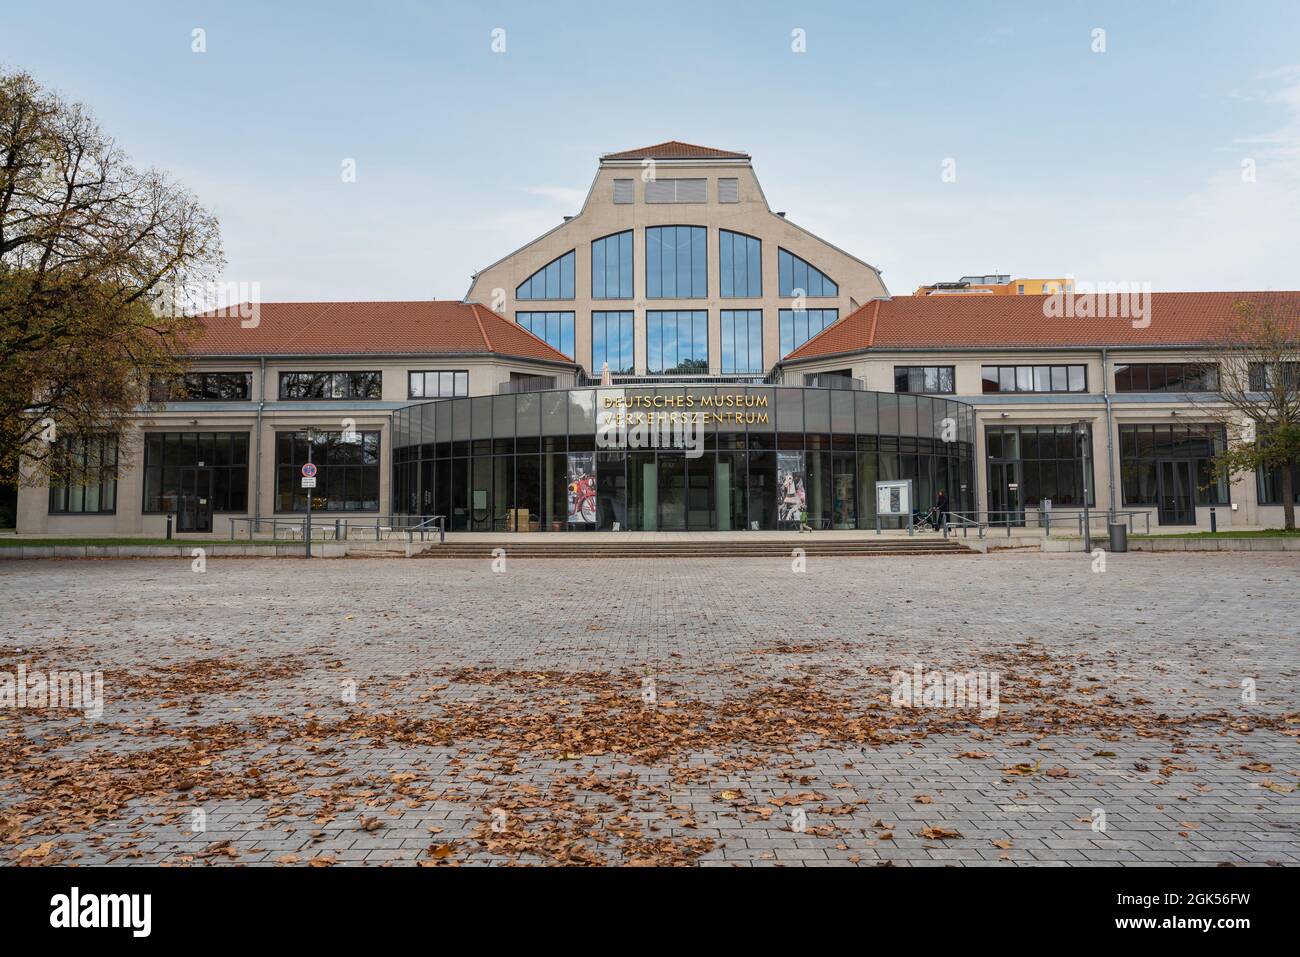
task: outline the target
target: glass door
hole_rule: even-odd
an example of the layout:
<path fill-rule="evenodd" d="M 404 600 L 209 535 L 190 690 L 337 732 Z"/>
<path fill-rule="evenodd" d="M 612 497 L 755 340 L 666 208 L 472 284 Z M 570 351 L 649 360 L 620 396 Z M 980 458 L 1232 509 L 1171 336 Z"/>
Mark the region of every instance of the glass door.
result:
<path fill-rule="evenodd" d="M 180 485 L 177 503 L 177 532 L 212 532 L 212 470 L 207 468 L 185 468 L 180 470 Z"/>
<path fill-rule="evenodd" d="M 718 504 L 715 488 L 716 474 L 716 463 L 714 454 L 707 453 L 698 458 L 688 460 L 687 524 L 690 530 L 712 530 L 716 527 L 714 514 Z"/>
<path fill-rule="evenodd" d="M 1193 483 L 1194 469 L 1191 460 L 1162 460 L 1157 463 L 1159 506 L 1159 521 L 1161 525 L 1194 525 L 1196 520 L 1195 513 L 1195 487 Z"/>
<path fill-rule="evenodd" d="M 1024 525 L 1019 462 L 989 462 L 988 508 L 990 525 Z M 922 506 L 922 510 L 929 505 Z"/>
<path fill-rule="evenodd" d="M 854 453 L 834 453 L 832 464 L 832 526 L 837 529 L 852 529 L 856 527 L 856 510 L 855 477 L 856 463 Z"/>
<path fill-rule="evenodd" d="M 687 499 L 686 476 L 686 460 L 684 454 L 660 453 L 658 458 L 659 502 L 659 529 L 667 531 L 678 531 L 686 529 L 686 509 Z"/>

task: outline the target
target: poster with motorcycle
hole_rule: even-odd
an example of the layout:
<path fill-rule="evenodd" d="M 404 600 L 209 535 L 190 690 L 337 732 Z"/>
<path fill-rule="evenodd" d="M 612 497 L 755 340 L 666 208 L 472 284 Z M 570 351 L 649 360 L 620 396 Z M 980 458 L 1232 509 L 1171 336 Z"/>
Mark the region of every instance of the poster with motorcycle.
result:
<path fill-rule="evenodd" d="M 597 516 L 596 499 L 596 478 L 593 452 L 568 453 L 568 511 L 567 522 L 572 525 L 595 525 Z"/>

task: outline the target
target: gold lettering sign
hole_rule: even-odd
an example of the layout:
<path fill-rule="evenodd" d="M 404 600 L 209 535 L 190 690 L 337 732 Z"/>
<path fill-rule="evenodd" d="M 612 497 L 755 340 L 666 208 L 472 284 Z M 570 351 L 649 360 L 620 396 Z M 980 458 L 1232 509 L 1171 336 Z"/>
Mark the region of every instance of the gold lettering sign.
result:
<path fill-rule="evenodd" d="M 692 394 L 678 395 L 603 395 L 602 406 L 605 410 L 621 410 L 616 412 L 605 411 L 604 420 L 606 425 L 634 427 L 644 425 L 725 423 L 730 424 L 766 424 L 768 420 L 768 396 L 743 393 L 726 393 L 718 395 L 706 395 L 698 398 Z M 694 409 L 698 406 L 702 411 L 677 412 L 676 409 Z"/>

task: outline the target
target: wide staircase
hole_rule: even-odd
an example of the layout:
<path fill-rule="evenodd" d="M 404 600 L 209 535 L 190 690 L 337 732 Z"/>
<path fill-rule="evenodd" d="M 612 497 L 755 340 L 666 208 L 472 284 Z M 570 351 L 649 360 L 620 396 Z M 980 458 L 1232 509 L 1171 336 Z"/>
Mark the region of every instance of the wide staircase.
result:
<path fill-rule="evenodd" d="M 805 537 L 797 539 L 748 541 L 726 537 L 711 540 L 707 538 L 683 541 L 619 541 L 614 536 L 608 541 L 564 541 L 558 537 L 536 542 L 507 541 L 497 542 L 483 541 L 416 544 L 409 557 L 453 559 L 492 559 L 496 548 L 504 549 L 509 558 L 611 559 L 748 557 L 791 559 L 794 548 L 802 549 L 807 557 L 858 557 L 889 556 L 972 555 L 979 553 L 955 538 L 945 540 L 940 537 L 881 537 L 827 538 Z"/>

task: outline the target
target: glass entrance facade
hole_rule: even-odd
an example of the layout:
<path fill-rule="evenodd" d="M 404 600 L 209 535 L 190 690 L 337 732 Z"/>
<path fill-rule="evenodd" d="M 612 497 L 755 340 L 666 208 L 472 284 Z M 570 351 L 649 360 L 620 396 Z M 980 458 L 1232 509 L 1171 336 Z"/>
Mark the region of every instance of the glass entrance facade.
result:
<path fill-rule="evenodd" d="M 423 402 L 394 412 L 393 511 L 412 516 L 446 515 L 450 530 L 489 531 L 720 531 L 798 528 L 875 529 L 875 484 L 878 479 L 912 478 L 918 507 L 926 507 L 945 489 L 953 511 L 974 509 L 973 410 L 966 404 L 943 397 L 781 386 L 667 386 L 659 387 L 561 390 Z"/>

